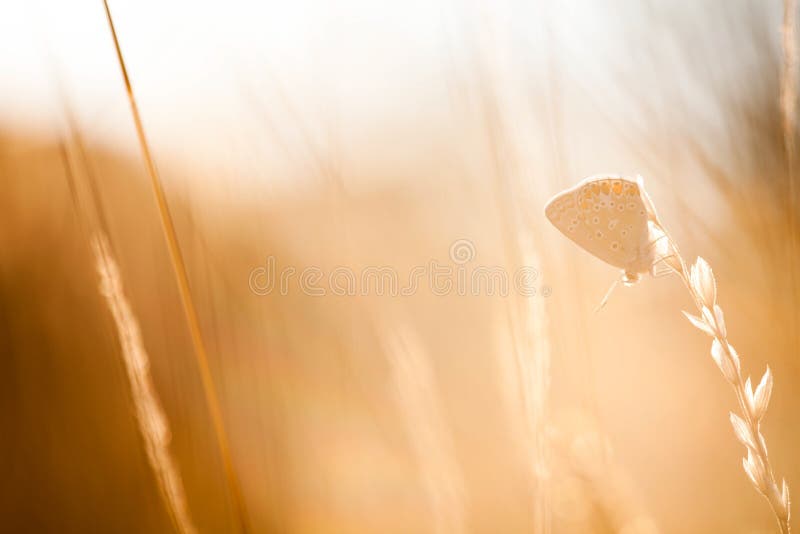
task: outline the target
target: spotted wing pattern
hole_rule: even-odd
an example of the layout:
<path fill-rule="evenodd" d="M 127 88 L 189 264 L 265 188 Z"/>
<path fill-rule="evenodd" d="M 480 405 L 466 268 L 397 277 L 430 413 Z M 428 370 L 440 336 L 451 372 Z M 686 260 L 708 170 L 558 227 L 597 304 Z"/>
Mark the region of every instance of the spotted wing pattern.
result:
<path fill-rule="evenodd" d="M 564 234 L 588 252 L 609 264 L 621 269 L 628 269 L 639 265 L 640 246 L 647 240 L 648 228 L 647 224 L 648 214 L 640 192 L 639 185 L 634 181 L 620 177 L 589 177 L 573 188 L 562 192 L 549 201 L 545 208 L 546 217 Z"/>

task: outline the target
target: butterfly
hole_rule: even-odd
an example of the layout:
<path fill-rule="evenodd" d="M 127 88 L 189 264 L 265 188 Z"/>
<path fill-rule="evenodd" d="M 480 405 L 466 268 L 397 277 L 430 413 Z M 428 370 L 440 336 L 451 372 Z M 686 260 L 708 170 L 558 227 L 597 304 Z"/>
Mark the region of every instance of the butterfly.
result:
<path fill-rule="evenodd" d="M 656 267 L 669 256 L 669 240 L 662 229 L 653 204 L 645 190 L 642 178 L 630 179 L 615 175 L 594 175 L 583 180 L 575 186 L 554 196 L 545 206 L 545 215 L 557 229 L 586 251 L 603 261 L 622 270 L 622 282 L 626 285 L 631 285 L 639 281 L 643 274 L 660 275 Z M 611 293 L 612 286 L 600 307 Z"/>

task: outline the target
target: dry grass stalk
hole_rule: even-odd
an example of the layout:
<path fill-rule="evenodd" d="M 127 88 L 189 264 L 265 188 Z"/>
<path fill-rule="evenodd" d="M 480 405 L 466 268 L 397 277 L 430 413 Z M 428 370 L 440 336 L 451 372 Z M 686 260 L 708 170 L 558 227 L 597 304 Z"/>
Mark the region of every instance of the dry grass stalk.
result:
<path fill-rule="evenodd" d="M 493 168 L 492 191 L 499 220 L 499 228 L 505 265 L 512 271 L 522 266 L 540 266 L 541 262 L 536 249 L 534 236 L 525 217 L 525 202 L 520 200 L 531 184 L 525 182 L 523 151 L 514 142 L 514 131 L 509 120 L 523 104 L 510 88 L 509 81 L 513 67 L 502 57 L 493 53 L 496 43 L 486 44 L 487 59 L 482 63 L 478 83 L 478 91 L 485 123 L 486 139 Z M 550 472 L 547 438 L 548 423 L 547 418 L 550 371 L 550 350 L 547 311 L 540 295 L 531 296 L 517 295 L 503 302 L 505 323 L 511 343 L 510 351 L 516 375 L 514 389 L 519 394 L 524 422 L 524 446 L 530 460 L 530 467 L 536 486 L 533 500 L 535 532 L 546 534 L 552 530 Z M 491 40 L 491 31 L 485 36 Z"/>
<path fill-rule="evenodd" d="M 408 331 L 396 330 L 387 338 L 385 348 L 389 358 L 398 401 L 416 458 L 423 475 L 425 487 L 434 517 L 435 533 L 456 533 L 465 532 L 464 486 L 460 470 L 454 459 L 454 452 L 437 396 L 433 370 L 417 340 Z"/>
<path fill-rule="evenodd" d="M 699 312 L 698 316 L 684 312 L 692 324 L 713 338 L 711 350 L 712 357 L 736 393 L 741 415 L 731 412 L 730 419 L 737 438 L 747 449 L 747 457 L 743 459 L 743 468 L 756 490 L 766 497 L 779 524 L 782 533 L 790 533 L 790 504 L 789 491 L 785 479 L 778 486 L 769 460 L 767 448 L 760 426 L 767 409 L 773 386 L 773 376 L 768 366 L 754 392 L 750 377 L 743 380 L 739 355 L 730 343 L 722 309 L 716 302 L 716 285 L 712 270 L 704 258 L 698 258 L 688 271 L 684 262 L 673 243 L 673 247 L 681 269 L 676 269 L 690 293 Z"/>
<path fill-rule="evenodd" d="M 798 281 L 796 277 L 796 265 L 798 254 L 798 238 L 796 230 L 797 223 L 798 195 L 796 180 L 797 153 L 796 138 L 797 126 L 796 122 L 798 94 L 797 88 L 798 64 L 797 5 L 796 0 L 784 0 L 783 5 L 782 43 L 783 59 L 781 74 L 780 101 L 784 144 L 787 165 L 788 183 L 789 232 L 791 244 L 790 270 L 792 278 L 792 289 L 796 301 L 798 297 Z M 795 312 L 795 324 L 798 318 Z"/>
<path fill-rule="evenodd" d="M 797 77 L 798 55 L 796 19 L 797 5 L 795 0 L 784 0 L 784 7 L 782 31 L 783 64 L 782 68 L 780 100 L 783 125 L 784 141 L 786 145 L 787 155 L 790 160 L 794 159 L 796 123 L 797 93 Z M 793 189 L 796 184 L 790 183 Z M 796 201 L 793 196 L 792 202 Z M 791 176 L 790 180 L 795 177 Z"/>
<path fill-rule="evenodd" d="M 169 452 L 170 432 L 166 417 L 157 397 L 152 381 L 148 355 L 144 347 L 138 323 L 131 307 L 124 294 L 118 267 L 111 254 L 105 236 L 99 233 L 92 239 L 92 246 L 100 279 L 100 290 L 106 301 L 111 312 L 119 335 L 124 363 L 131 389 L 132 398 L 149 462 L 156 476 L 159 488 L 178 532 L 189 534 L 197 532 L 189 513 L 183 486 L 177 467 Z"/>
<path fill-rule="evenodd" d="M 518 345 L 514 351 L 519 378 L 529 436 L 532 465 L 535 478 L 538 483 L 535 505 L 536 532 L 550 532 L 551 526 L 550 480 L 551 476 L 548 441 L 548 427 L 547 410 L 550 387 L 550 343 L 546 308 L 542 295 L 522 297 L 520 315 L 523 322 L 521 336 L 515 336 L 514 340 Z M 542 265 L 532 243 L 528 242 L 521 245 L 523 265 Z"/>
<path fill-rule="evenodd" d="M 194 352 L 200 373 L 204 393 L 214 429 L 240 531 L 245 533 L 249 531 L 245 502 L 233 464 L 230 448 L 214 380 L 211 374 L 207 353 L 201 333 L 199 321 L 190 288 L 186 266 L 177 238 L 177 234 L 170 213 L 165 193 L 150 150 L 139 111 L 116 32 L 108 1 L 104 0 L 105 12 L 126 89 L 139 144 L 155 196 L 163 232 L 165 236 L 183 307 L 194 348 Z"/>
<path fill-rule="evenodd" d="M 784 478 L 778 486 L 769 460 L 767 448 L 760 426 L 767 409 L 773 386 L 773 376 L 768 366 L 754 392 L 750 377 L 745 380 L 742 375 L 740 357 L 729 341 L 723 311 L 716 301 L 717 295 L 716 284 L 712 269 L 703 258 L 699 257 L 689 269 L 676 244 L 653 212 L 653 222 L 669 244 L 667 255 L 661 257 L 672 270 L 678 274 L 689 292 L 698 311 L 698 316 L 683 312 L 693 325 L 713 338 L 711 350 L 712 357 L 726 379 L 734 389 L 739 405 L 741 415 L 730 412 L 730 419 L 737 438 L 747 449 L 747 456 L 743 460 L 743 468 L 754 487 L 768 500 L 782 533 L 790 533 L 790 505 L 789 490 Z"/>
<path fill-rule="evenodd" d="M 78 157 L 74 157 L 66 142 L 61 144 L 61 150 L 73 202 L 87 234 L 92 236 L 91 243 L 95 261 L 100 277 L 100 290 L 109 305 L 120 339 L 123 359 L 131 389 L 131 395 L 149 463 L 154 473 L 159 490 L 176 530 L 185 534 L 197 532 L 189 513 L 181 476 L 168 450 L 171 435 L 168 421 L 161 407 L 149 373 L 149 357 L 144 348 L 138 323 L 129 303 L 125 297 L 120 274 L 107 238 L 107 226 L 93 177 L 88 171 L 85 147 L 69 108 L 65 103 L 67 123 Z M 85 175 L 83 180 L 75 179 L 81 174 Z"/>

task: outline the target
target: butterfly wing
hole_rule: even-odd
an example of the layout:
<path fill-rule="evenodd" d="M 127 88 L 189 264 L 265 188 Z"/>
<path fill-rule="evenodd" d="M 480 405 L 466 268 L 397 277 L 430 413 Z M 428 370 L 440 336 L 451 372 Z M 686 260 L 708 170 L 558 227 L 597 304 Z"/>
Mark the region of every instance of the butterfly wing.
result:
<path fill-rule="evenodd" d="M 594 176 L 586 179 L 573 188 L 562 192 L 549 201 L 545 208 L 545 215 L 557 229 L 589 253 L 617 268 L 638 270 L 643 241 L 646 245 L 648 211 L 642 199 L 640 188 L 636 181 L 614 176 Z"/>

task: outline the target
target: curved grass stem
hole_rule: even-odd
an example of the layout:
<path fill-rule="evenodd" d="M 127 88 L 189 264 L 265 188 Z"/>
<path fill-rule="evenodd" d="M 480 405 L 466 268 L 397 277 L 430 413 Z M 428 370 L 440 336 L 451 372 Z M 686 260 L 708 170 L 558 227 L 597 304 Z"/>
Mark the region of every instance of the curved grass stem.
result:
<path fill-rule="evenodd" d="M 760 393 L 768 400 L 771 389 L 771 375 L 768 369 L 754 396 L 748 379 L 743 379 L 738 355 L 729 342 L 721 308 L 716 303 L 716 284 L 711 269 L 702 257 L 689 269 L 676 244 L 658 221 L 659 228 L 667 237 L 671 251 L 677 261 L 677 265 L 671 264 L 671 268 L 681 279 L 688 291 L 698 311 L 698 317 L 692 319 L 693 324 L 713 337 L 715 341 L 714 347 L 720 346 L 718 353 L 719 359 L 715 358 L 723 374 L 734 389 L 742 417 L 731 415 L 732 423 L 736 416 L 745 425 L 746 431 L 742 436 L 737 430 L 737 436 L 748 449 L 748 456 L 744 461 L 744 468 L 753 485 L 768 501 L 782 534 L 790 534 L 790 505 L 788 489 L 784 480 L 780 487 L 777 482 L 769 458 L 765 441 L 760 431 L 760 420 L 766 408 L 766 403 L 760 411 L 755 406 Z"/>
<path fill-rule="evenodd" d="M 167 202 L 165 193 L 151 153 L 116 31 L 112 15 L 107 0 L 103 0 L 106 16 L 126 90 L 140 148 L 149 175 L 170 257 L 177 282 L 178 288 L 194 349 L 194 353 L 200 374 L 204 394 L 217 441 L 218 449 L 221 457 L 239 531 L 245 534 L 249 531 L 247 513 L 244 498 L 233 462 L 219 398 L 211 371 L 195 305 L 192 297 L 186 265 L 178 242 L 177 235 Z"/>

